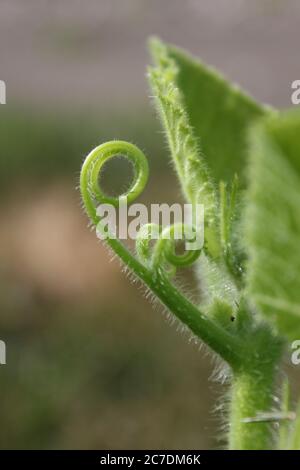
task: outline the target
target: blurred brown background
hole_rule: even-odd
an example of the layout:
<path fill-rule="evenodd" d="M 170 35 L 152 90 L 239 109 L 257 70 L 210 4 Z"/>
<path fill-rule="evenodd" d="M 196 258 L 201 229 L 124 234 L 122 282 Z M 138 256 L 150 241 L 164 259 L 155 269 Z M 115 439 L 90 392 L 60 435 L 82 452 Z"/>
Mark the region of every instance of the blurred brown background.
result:
<path fill-rule="evenodd" d="M 147 202 L 173 202 L 180 199 L 179 188 L 169 162 L 166 145 L 149 98 L 150 93 L 145 75 L 149 59 L 146 46 L 147 37 L 154 34 L 189 50 L 217 68 L 248 90 L 258 99 L 280 107 L 290 107 L 290 84 L 299 77 L 299 35 L 300 3 L 295 0 L 185 0 L 80 0 L 0 0 L 0 77 L 7 85 L 7 104 L 0 106 L 0 337 L 7 344 L 7 365 L 0 367 L 0 448 L 209 448 L 222 446 L 222 432 L 212 408 L 222 402 L 221 387 L 209 379 L 213 370 L 212 361 L 162 316 L 160 307 L 153 309 L 143 295 L 122 273 L 118 261 L 110 262 L 110 256 L 88 228 L 77 188 L 82 159 L 97 144 L 113 138 L 126 139 L 139 145 L 149 156 L 151 173 L 148 187 L 142 199 Z M 108 183 L 113 186 L 115 181 L 112 175 Z M 300 377 L 296 370 L 295 384 Z"/>

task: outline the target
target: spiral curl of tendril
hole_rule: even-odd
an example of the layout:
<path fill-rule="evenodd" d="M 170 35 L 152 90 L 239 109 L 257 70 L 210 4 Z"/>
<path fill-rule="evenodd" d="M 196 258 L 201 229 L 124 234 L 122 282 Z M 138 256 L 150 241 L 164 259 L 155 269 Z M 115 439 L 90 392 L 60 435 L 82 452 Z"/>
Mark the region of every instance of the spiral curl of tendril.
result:
<path fill-rule="evenodd" d="M 187 250 L 182 254 L 176 254 L 176 241 L 175 237 L 176 233 L 182 236 L 192 230 L 192 227 L 186 225 L 181 223 L 176 223 L 168 227 L 162 228 L 156 224 L 145 224 L 140 230 L 136 242 L 136 250 L 139 258 L 154 270 L 156 271 L 165 267 L 165 271 L 167 272 L 166 262 L 170 264 L 171 268 L 169 272 L 170 275 L 175 274 L 177 267 L 181 267 L 188 266 L 194 263 L 202 251 L 198 249 L 194 250 Z M 157 239 L 152 254 L 149 245 L 153 238 Z"/>
<path fill-rule="evenodd" d="M 123 141 L 112 141 L 103 144 L 97 147 L 87 156 L 82 168 L 81 175 L 81 188 L 83 200 L 88 213 L 93 221 L 96 209 L 96 204 L 111 204 L 115 207 L 119 207 L 120 198 L 127 198 L 128 204 L 132 203 L 143 191 L 148 179 L 149 171 L 148 162 L 143 152 L 134 145 Z M 119 197 L 108 196 L 103 191 L 99 183 L 99 176 L 105 162 L 119 155 L 124 156 L 128 161 L 132 163 L 134 171 L 134 175 L 133 180 L 128 190 Z"/>

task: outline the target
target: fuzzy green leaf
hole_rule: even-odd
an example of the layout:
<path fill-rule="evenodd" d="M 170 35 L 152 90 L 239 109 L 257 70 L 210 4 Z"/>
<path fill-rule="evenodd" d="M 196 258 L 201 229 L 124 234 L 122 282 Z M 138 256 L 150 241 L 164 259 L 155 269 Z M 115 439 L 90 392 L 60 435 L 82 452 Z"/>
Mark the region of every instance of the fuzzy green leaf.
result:
<path fill-rule="evenodd" d="M 194 203 L 196 202 L 205 204 L 206 219 L 207 225 L 213 225 L 216 220 L 216 198 L 215 189 L 211 179 L 205 162 L 200 150 L 198 141 L 190 124 L 188 115 L 185 109 L 182 94 L 177 84 L 178 68 L 175 62 L 170 55 L 170 49 L 158 40 L 152 40 L 151 45 L 151 50 L 157 67 L 149 69 L 150 83 L 154 92 L 157 106 L 164 125 L 176 170 L 182 186 L 183 191 L 188 201 Z"/>
<path fill-rule="evenodd" d="M 300 113 L 290 112 L 282 115 L 273 115 L 254 127 L 251 132 L 250 140 L 251 144 L 250 153 L 250 185 L 248 193 L 247 206 L 245 221 L 246 242 L 248 246 L 249 258 L 247 280 L 247 290 L 262 314 L 272 320 L 280 331 L 291 339 L 300 338 L 300 252 L 299 248 L 300 234 Z"/>
<path fill-rule="evenodd" d="M 231 181 L 235 173 L 242 175 L 246 157 L 246 129 L 255 120 L 268 112 L 268 108 L 259 105 L 251 98 L 240 90 L 238 86 L 230 84 L 223 76 L 212 68 L 205 65 L 188 55 L 183 51 L 174 47 L 164 46 L 167 56 L 172 60 L 176 67 L 176 85 L 181 93 L 183 105 L 188 116 L 189 123 L 194 130 L 195 135 L 201 145 L 201 149 L 206 157 L 214 178 L 217 182 L 221 179 Z M 154 48 L 154 56 L 157 57 L 155 45 Z"/>

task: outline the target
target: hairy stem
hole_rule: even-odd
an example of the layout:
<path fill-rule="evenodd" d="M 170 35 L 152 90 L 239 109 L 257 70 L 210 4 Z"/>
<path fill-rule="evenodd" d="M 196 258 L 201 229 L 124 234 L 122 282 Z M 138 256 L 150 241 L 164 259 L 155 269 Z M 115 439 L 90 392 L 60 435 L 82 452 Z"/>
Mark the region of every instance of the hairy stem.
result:
<path fill-rule="evenodd" d="M 231 387 L 231 399 L 229 417 L 229 448 L 233 450 L 259 450 L 270 449 L 272 446 L 272 421 L 268 417 L 268 413 L 273 412 L 274 400 L 274 391 L 278 366 L 282 350 L 282 341 L 270 334 L 268 330 L 262 331 L 266 342 L 262 341 L 257 346 L 253 340 L 251 351 L 249 343 L 249 357 L 244 362 L 243 367 L 233 370 L 233 375 Z M 255 332 L 255 338 L 259 337 L 260 333 Z M 269 341 L 266 340 L 269 335 Z"/>

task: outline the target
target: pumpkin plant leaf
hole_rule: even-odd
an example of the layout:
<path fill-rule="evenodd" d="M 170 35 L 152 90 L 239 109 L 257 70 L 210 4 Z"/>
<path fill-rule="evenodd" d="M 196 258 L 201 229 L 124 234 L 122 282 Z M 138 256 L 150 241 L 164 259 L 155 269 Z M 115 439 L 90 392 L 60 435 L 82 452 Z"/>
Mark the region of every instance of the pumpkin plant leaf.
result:
<path fill-rule="evenodd" d="M 199 142 L 189 121 L 189 118 L 184 105 L 182 94 L 177 84 L 178 67 L 172 58 L 169 53 L 169 48 L 158 40 L 151 41 L 151 50 L 157 67 L 150 68 L 149 73 L 150 84 L 153 90 L 158 110 L 163 122 L 172 156 L 179 179 L 185 196 L 188 201 L 193 204 L 198 203 L 204 204 L 205 208 L 205 227 L 209 234 L 210 241 L 217 238 L 213 232 L 216 232 L 217 210 L 217 200 L 215 188 L 204 158 L 200 150 Z M 211 243 L 211 249 L 217 251 L 217 247 Z"/>
<path fill-rule="evenodd" d="M 215 180 L 231 181 L 236 172 L 241 179 L 246 159 L 246 131 L 249 125 L 258 118 L 269 112 L 270 108 L 259 104 L 235 85 L 226 80 L 222 75 L 211 67 L 205 65 L 182 50 L 173 46 L 162 45 L 156 38 L 151 44 L 151 49 L 159 70 L 163 68 L 166 61 L 171 62 L 176 72 L 171 76 L 180 92 L 183 106 L 188 117 L 189 124 L 193 129 L 201 149 L 207 160 Z M 165 60 L 161 59 L 163 48 Z"/>
<path fill-rule="evenodd" d="M 293 111 L 268 117 L 254 127 L 250 133 L 250 143 L 249 186 L 245 217 L 245 232 L 249 258 L 247 273 L 247 292 L 260 312 L 274 323 L 279 331 L 288 336 L 292 340 L 300 337 L 300 252 L 299 248 L 300 232 L 300 139 L 300 114 Z"/>

